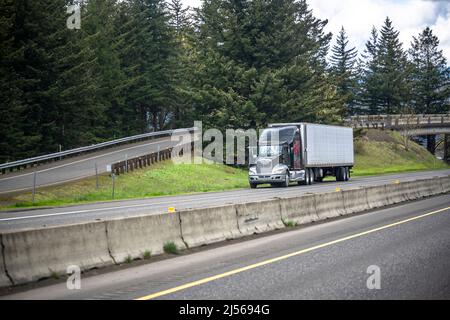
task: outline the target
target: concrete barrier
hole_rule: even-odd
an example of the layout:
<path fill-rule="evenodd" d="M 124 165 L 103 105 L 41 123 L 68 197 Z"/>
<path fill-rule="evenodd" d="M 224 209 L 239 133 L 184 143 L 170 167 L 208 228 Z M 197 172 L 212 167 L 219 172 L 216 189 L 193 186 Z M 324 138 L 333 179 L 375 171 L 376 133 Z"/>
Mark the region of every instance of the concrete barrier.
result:
<path fill-rule="evenodd" d="M 321 194 L 315 194 L 316 211 L 318 216 L 320 220 L 323 220 L 329 218 L 337 217 L 345 214 L 344 202 L 343 197 L 343 193 L 339 191 L 340 192 L 332 192 Z"/>
<path fill-rule="evenodd" d="M 438 177 L 434 179 L 427 179 L 414 181 L 417 187 L 417 189 L 421 197 L 428 197 L 437 194 L 442 193 L 442 187 L 438 180 L 437 182 Z"/>
<path fill-rule="evenodd" d="M 405 185 L 406 184 L 400 183 L 391 183 L 393 184 L 389 184 L 385 185 L 385 189 L 387 197 L 387 204 L 391 205 L 392 204 L 400 203 L 406 201 L 408 201 L 408 190 Z"/>
<path fill-rule="evenodd" d="M 366 190 L 367 201 L 370 209 L 378 208 L 380 207 L 387 206 L 388 202 L 385 185 L 380 185 L 382 186 L 377 186 L 369 187 L 365 188 Z"/>
<path fill-rule="evenodd" d="M 385 206 L 392 203 L 417 199 L 450 191 L 450 177 L 445 177 L 378 186 L 334 192 L 278 199 L 271 199 L 266 201 L 183 211 L 174 213 L 133 217 L 107 221 L 11 232 L 0 234 L 1 247 L 3 251 L 0 255 L 0 287 L 11 285 L 11 280 L 15 284 L 25 283 L 48 277 L 55 273 L 65 275 L 68 265 L 78 265 L 83 270 L 122 262 L 128 257 L 135 258 L 142 257 L 145 251 L 149 251 L 154 255 L 162 253 L 164 244 L 168 242 L 174 242 L 180 250 L 186 248 L 186 244 L 192 247 L 276 229 L 284 228 L 283 219 L 302 224 Z"/>
<path fill-rule="evenodd" d="M 66 274 L 68 265 L 78 265 L 82 270 L 86 270 L 97 267 L 113 264 L 113 260 L 109 254 L 108 250 L 105 226 L 104 222 L 97 222 L 31 230 L 17 232 L 5 233 L 2 236 L 4 248 L 4 256 L 6 269 L 15 284 L 19 284 L 29 282 L 56 275 Z"/>
<path fill-rule="evenodd" d="M 363 188 L 359 188 L 361 189 L 357 189 L 345 190 L 343 192 L 344 206 L 346 214 L 351 214 L 353 213 L 365 211 L 370 209 L 367 200 L 366 190 Z"/>
<path fill-rule="evenodd" d="M 195 247 L 226 240 L 238 238 L 242 236 L 238 226 L 236 209 L 234 205 L 206 208 L 183 211 L 179 211 L 181 222 L 181 232 L 184 242 L 190 247 Z"/>
<path fill-rule="evenodd" d="M 12 285 L 12 284 L 6 273 L 4 266 L 5 265 L 4 263 L 3 254 L 0 250 L 0 287 L 4 287 Z M 0 233 L 0 240 L 2 236 Z M 0 241 L 1 244 L 3 242 L 1 241 Z M 1 246 L 0 249 L 1 250 L 2 250 Z"/>
<path fill-rule="evenodd" d="M 117 263 L 120 263 L 129 257 L 133 259 L 138 258 L 142 258 L 144 253 L 148 250 L 152 255 L 163 253 L 164 243 L 172 242 L 176 245 L 178 249 L 185 249 L 186 245 L 182 240 L 179 212 L 174 213 L 153 215 L 149 215 L 111 220 L 106 222 L 109 247 L 111 254 Z"/>
<path fill-rule="evenodd" d="M 312 195 L 305 195 L 300 197 L 284 198 L 280 198 L 281 216 L 284 221 L 292 221 L 298 225 L 309 223 L 320 220 L 316 212 L 315 195 L 311 194 Z"/>
<path fill-rule="evenodd" d="M 401 182 L 402 187 L 407 199 L 410 200 L 414 200 L 419 199 L 422 197 L 417 186 L 417 185 L 416 181 L 407 181 L 405 182 Z"/>
<path fill-rule="evenodd" d="M 443 193 L 447 193 L 450 192 L 450 176 L 446 176 L 448 177 L 442 177 L 439 179 L 441 184 Z"/>
<path fill-rule="evenodd" d="M 264 232 L 272 230 L 284 228 L 284 225 L 281 219 L 280 204 L 280 200 L 278 199 L 240 204 L 236 204 L 238 223 L 239 229 L 243 235 L 247 235 Z"/>

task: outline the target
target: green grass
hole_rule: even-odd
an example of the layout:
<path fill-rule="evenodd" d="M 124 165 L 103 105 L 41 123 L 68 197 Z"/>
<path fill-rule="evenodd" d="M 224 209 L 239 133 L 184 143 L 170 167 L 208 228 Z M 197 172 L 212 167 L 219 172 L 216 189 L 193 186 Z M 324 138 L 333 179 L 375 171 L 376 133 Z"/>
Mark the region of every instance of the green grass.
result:
<path fill-rule="evenodd" d="M 286 228 L 287 227 L 294 227 L 298 225 L 294 222 L 295 221 L 290 220 L 282 220 L 282 221 Z"/>
<path fill-rule="evenodd" d="M 437 159 L 423 147 L 411 141 L 406 148 L 402 137 L 399 133 L 391 131 L 383 131 L 371 129 L 362 131 L 361 136 L 356 139 L 355 144 L 355 165 L 353 169 L 353 176 L 364 176 L 384 174 L 426 170 L 448 169 L 450 166 L 446 165 L 443 161 Z"/>
<path fill-rule="evenodd" d="M 146 260 L 151 258 L 151 251 L 147 250 L 145 251 L 144 251 L 143 255 L 143 259 L 144 259 Z"/>
<path fill-rule="evenodd" d="M 179 252 L 179 251 L 175 243 L 171 242 L 168 242 L 164 244 L 163 249 L 165 253 L 172 254 L 178 254 Z"/>
<path fill-rule="evenodd" d="M 194 193 L 212 191 L 220 191 L 248 187 L 247 170 L 234 168 L 225 165 L 213 164 L 174 164 L 170 161 L 166 161 L 147 168 L 116 176 L 114 200 Z M 112 183 L 110 175 L 102 175 L 99 180 L 100 188 L 96 189 L 95 177 L 89 178 L 63 185 L 37 189 L 35 206 L 55 206 L 112 200 Z M 0 209 L 32 207 L 32 192 L 27 192 L 13 197 L 0 199 Z"/>
<path fill-rule="evenodd" d="M 225 165 L 213 164 L 174 164 L 170 161 L 157 163 L 153 166 L 116 177 L 115 200 L 171 195 L 227 190 L 241 188 L 248 188 L 247 170 L 234 168 Z M 430 154 L 426 149 L 412 142 L 405 148 L 401 135 L 396 132 L 369 129 L 356 132 L 355 149 L 355 163 L 352 176 L 366 176 L 413 171 L 439 169 L 445 169 L 450 167 Z M 112 184 L 111 177 L 105 174 L 100 176 L 100 186 L 97 190 L 95 177 L 87 178 L 79 181 L 53 187 L 41 188 L 37 189 L 35 206 L 56 206 L 112 200 Z M 0 197 L 0 211 L 15 208 L 33 207 L 31 191 L 13 196 Z M 334 179 L 334 176 L 326 179 Z M 170 206 L 176 207 L 176 203 Z"/>
<path fill-rule="evenodd" d="M 56 279 L 56 280 L 60 279 L 61 276 L 60 275 L 58 272 L 52 271 L 50 275 L 50 276 L 52 279 Z"/>

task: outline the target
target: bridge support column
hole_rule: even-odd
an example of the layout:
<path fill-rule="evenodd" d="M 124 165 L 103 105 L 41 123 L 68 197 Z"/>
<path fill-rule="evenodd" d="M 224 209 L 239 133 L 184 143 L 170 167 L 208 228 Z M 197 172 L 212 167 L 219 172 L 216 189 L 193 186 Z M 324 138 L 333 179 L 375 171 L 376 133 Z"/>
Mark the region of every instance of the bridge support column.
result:
<path fill-rule="evenodd" d="M 446 163 L 450 164 L 450 134 L 445 134 L 444 137 L 444 155 L 443 159 Z"/>
<path fill-rule="evenodd" d="M 427 135 L 427 150 L 434 155 L 435 154 L 436 144 L 436 135 Z"/>

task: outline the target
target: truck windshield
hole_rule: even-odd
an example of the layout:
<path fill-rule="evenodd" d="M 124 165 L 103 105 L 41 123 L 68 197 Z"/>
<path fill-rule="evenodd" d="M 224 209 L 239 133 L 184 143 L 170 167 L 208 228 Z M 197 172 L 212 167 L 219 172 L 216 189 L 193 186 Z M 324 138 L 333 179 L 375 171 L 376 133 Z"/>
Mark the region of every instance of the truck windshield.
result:
<path fill-rule="evenodd" d="M 277 145 L 275 146 L 260 146 L 259 149 L 259 156 L 265 157 L 278 156 L 281 154 L 282 148 L 281 146 Z"/>

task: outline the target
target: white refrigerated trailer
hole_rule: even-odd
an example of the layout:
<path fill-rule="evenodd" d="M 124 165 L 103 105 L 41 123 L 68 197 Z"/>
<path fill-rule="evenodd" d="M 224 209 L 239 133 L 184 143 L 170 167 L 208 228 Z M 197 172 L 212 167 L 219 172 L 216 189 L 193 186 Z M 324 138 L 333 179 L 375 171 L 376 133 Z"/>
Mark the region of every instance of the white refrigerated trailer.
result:
<path fill-rule="evenodd" d="M 322 181 L 325 176 L 335 176 L 337 181 L 347 181 L 350 177 L 350 169 L 354 166 L 353 132 L 352 128 L 339 126 L 304 123 L 276 123 L 263 130 L 260 136 L 258 144 L 258 154 L 254 162 L 249 169 L 249 184 L 253 189 L 259 184 L 269 183 L 273 185 L 288 186 L 291 181 L 309 185 L 313 183 Z"/>

